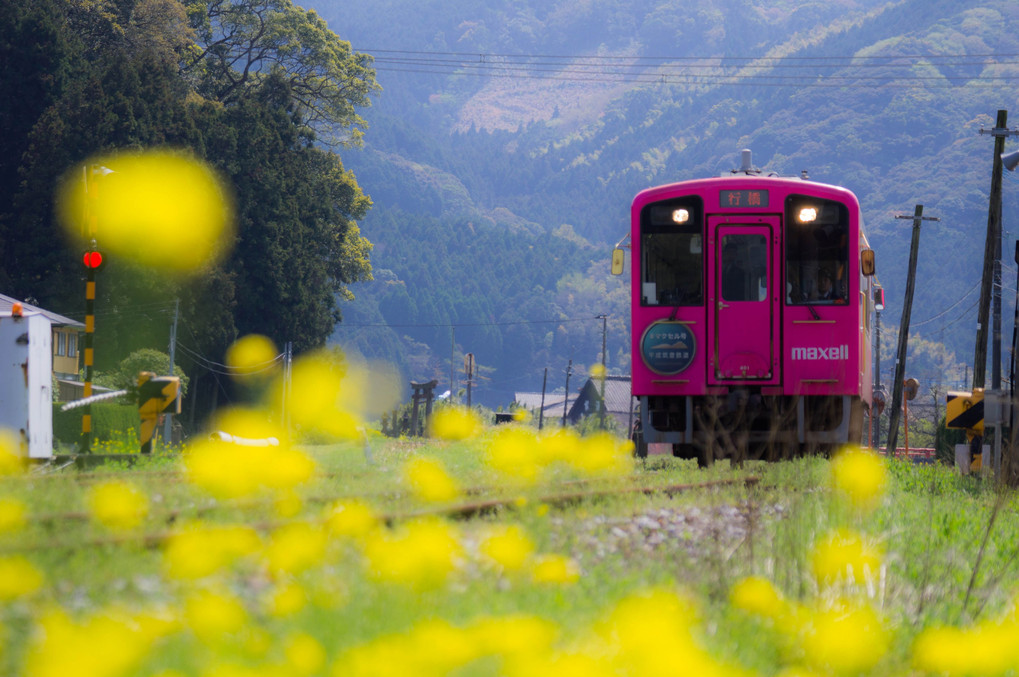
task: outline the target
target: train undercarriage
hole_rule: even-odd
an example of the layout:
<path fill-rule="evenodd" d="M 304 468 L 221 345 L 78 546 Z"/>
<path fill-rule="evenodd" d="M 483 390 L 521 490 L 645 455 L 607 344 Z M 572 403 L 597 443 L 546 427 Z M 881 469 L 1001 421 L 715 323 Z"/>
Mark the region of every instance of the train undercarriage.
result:
<path fill-rule="evenodd" d="M 673 456 L 697 460 L 702 467 L 720 459 L 729 459 L 734 465 L 748 459 L 773 461 L 805 455 L 828 455 L 846 443 L 861 443 L 865 404 L 859 396 L 782 396 L 762 395 L 759 390 L 735 389 L 724 395 L 690 396 L 641 396 L 638 416 L 632 435 L 637 457 L 647 457 L 650 444 L 669 444 Z"/>

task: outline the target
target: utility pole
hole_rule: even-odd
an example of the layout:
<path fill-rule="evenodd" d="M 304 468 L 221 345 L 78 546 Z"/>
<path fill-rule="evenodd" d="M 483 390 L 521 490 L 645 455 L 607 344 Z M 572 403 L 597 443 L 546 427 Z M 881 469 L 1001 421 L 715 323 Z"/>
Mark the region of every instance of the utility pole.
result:
<path fill-rule="evenodd" d="M 572 357 L 569 361 L 566 376 L 566 380 L 564 404 L 562 423 L 562 427 L 566 426 L 569 399 L 569 382 L 572 371 Z"/>
<path fill-rule="evenodd" d="M 177 326 L 179 314 L 179 298 L 176 298 L 173 319 L 171 327 L 169 346 L 169 364 L 168 375 L 173 376 L 174 374 L 175 352 L 177 340 Z M 172 440 L 172 414 L 168 412 L 165 416 L 163 439 L 164 448 L 168 448 Z"/>
<path fill-rule="evenodd" d="M 896 448 L 899 418 L 902 406 L 906 352 L 912 303 L 914 291 L 921 221 L 939 221 L 939 218 L 922 216 L 924 205 L 916 204 L 913 217 L 900 215 L 895 218 L 912 218 L 913 228 L 905 297 L 900 324 L 893 387 L 893 400 L 891 406 L 888 439 L 886 453 L 894 456 Z"/>
<path fill-rule="evenodd" d="M 990 302 L 993 294 L 994 316 L 994 342 L 992 348 L 992 389 L 1000 389 L 1001 300 L 1000 293 L 1001 269 L 1001 207 L 1002 161 L 1000 156 L 1004 151 L 1004 144 L 1007 137 L 1019 134 L 1019 130 L 1008 130 L 1007 125 L 1007 110 L 997 110 L 996 126 L 992 130 L 980 129 L 980 134 L 990 134 L 995 138 L 991 185 L 980 300 L 978 310 L 978 327 L 972 387 L 981 388 L 985 386 L 988 317 Z"/>
<path fill-rule="evenodd" d="M 547 382 L 548 367 L 545 367 L 544 371 L 542 391 L 541 399 L 541 403 L 539 411 L 539 422 L 538 426 L 539 432 L 543 427 L 543 418 L 545 403 L 545 397 Z"/>
<path fill-rule="evenodd" d="M 601 319 L 603 324 L 602 339 L 600 391 L 601 404 L 600 407 L 600 427 L 603 431 L 606 427 L 605 422 L 606 413 L 605 392 L 606 370 L 606 344 L 607 322 L 607 315 L 603 313 L 595 318 Z"/>

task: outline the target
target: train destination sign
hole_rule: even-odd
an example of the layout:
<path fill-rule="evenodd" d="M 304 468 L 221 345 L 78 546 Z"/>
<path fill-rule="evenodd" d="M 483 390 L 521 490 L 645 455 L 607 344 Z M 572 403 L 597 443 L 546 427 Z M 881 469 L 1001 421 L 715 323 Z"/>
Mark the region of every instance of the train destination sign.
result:
<path fill-rule="evenodd" d="M 769 195 L 767 190 L 721 190 L 720 194 L 720 208 L 746 208 L 769 207 Z"/>
<path fill-rule="evenodd" d="M 696 338 L 688 326 L 679 322 L 661 321 L 651 324 L 645 331 L 641 341 L 641 355 L 648 368 L 659 375 L 671 375 L 680 373 L 691 365 L 696 354 Z"/>

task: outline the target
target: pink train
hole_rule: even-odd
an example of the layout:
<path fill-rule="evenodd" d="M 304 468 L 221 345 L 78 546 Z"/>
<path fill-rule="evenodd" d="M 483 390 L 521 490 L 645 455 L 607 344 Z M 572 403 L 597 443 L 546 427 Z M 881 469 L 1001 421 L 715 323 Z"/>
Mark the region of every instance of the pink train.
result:
<path fill-rule="evenodd" d="M 864 234 L 859 202 L 849 190 L 800 178 L 764 176 L 750 166 L 749 151 L 744 151 L 743 168 L 723 177 L 686 181 L 647 189 L 636 195 L 631 208 L 632 292 L 632 393 L 640 405 L 633 435 L 637 456 L 646 455 L 649 443 L 671 443 L 673 455 L 709 464 L 716 458 L 782 458 L 805 453 L 825 453 L 839 444 L 861 441 L 864 415 L 872 400 L 872 328 L 875 260 Z M 612 272 L 622 272 L 622 251 L 616 248 Z"/>

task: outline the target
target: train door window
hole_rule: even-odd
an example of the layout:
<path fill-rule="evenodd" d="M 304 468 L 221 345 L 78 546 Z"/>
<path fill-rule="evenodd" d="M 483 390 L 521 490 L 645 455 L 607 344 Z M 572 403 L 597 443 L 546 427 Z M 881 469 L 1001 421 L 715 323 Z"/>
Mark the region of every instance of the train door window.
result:
<path fill-rule="evenodd" d="M 767 239 L 764 235 L 752 234 L 733 234 L 723 236 L 721 240 L 722 254 L 722 266 L 720 276 L 721 294 L 724 301 L 759 301 L 767 299 L 768 289 L 767 262 Z"/>
<path fill-rule="evenodd" d="M 663 305 L 670 306 L 698 306 L 704 303 L 703 285 L 704 267 L 703 222 L 701 200 L 695 197 L 688 197 L 651 204 L 643 209 L 641 215 L 640 253 L 641 257 L 641 304 L 647 306 Z"/>
<path fill-rule="evenodd" d="M 785 213 L 785 250 L 786 300 L 788 304 L 843 304 L 847 302 L 849 290 L 849 224 L 848 209 L 840 202 L 799 195 L 787 197 Z"/>

